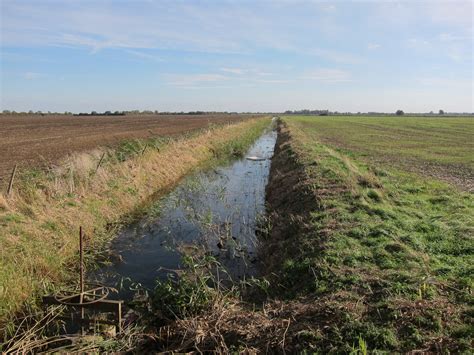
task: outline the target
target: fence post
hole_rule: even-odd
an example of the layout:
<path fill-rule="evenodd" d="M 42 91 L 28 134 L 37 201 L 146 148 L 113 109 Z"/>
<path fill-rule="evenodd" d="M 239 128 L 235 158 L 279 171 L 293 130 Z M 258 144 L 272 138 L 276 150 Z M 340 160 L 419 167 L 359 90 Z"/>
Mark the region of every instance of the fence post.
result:
<path fill-rule="evenodd" d="M 12 191 L 14 179 L 16 172 L 18 164 L 16 163 L 13 169 L 10 180 L 7 192 L 7 196 L 10 196 Z"/>
<path fill-rule="evenodd" d="M 106 154 L 106 152 L 104 152 L 101 157 L 98 163 L 96 168 L 95 173 L 97 173 L 98 169 L 99 169 Z"/>

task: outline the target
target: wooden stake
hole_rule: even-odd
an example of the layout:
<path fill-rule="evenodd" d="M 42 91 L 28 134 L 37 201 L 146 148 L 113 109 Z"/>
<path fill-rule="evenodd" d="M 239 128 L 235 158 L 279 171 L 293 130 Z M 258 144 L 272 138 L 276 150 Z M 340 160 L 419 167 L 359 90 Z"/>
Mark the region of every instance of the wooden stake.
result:
<path fill-rule="evenodd" d="M 84 273 L 83 252 L 83 231 L 82 226 L 80 226 L 79 231 L 79 240 L 80 262 L 80 300 L 81 304 L 83 302 L 84 292 Z M 84 307 L 81 307 L 81 321 L 83 321 L 85 317 L 85 311 Z M 84 324 L 81 323 L 81 335 L 84 336 L 85 334 Z"/>
<path fill-rule="evenodd" d="M 96 168 L 95 172 L 96 174 L 101 165 L 106 153 L 104 152 L 101 157 L 98 163 Z"/>
<path fill-rule="evenodd" d="M 14 179 L 16 172 L 18 164 L 15 164 L 15 165 L 12 172 L 8 188 L 7 192 L 7 196 L 9 196 L 11 195 Z"/>

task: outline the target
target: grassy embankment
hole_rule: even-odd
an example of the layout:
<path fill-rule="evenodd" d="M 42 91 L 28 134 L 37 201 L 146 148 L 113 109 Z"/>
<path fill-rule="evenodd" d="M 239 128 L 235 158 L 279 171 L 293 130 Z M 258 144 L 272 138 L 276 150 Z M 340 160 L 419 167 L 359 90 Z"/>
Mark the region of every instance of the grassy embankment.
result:
<path fill-rule="evenodd" d="M 216 160 L 244 153 L 246 148 L 257 138 L 269 123 L 269 119 L 253 119 L 237 124 L 210 128 L 199 133 L 172 139 L 157 138 L 145 141 L 138 140 L 125 142 L 117 149 L 99 149 L 89 154 L 78 154 L 54 169 L 47 171 L 36 170 L 22 173 L 15 183 L 13 197 L 0 196 L 0 323 L 5 322 L 21 309 L 25 310 L 36 305 L 36 297 L 77 276 L 78 227 L 82 225 L 86 233 L 89 256 L 93 258 L 94 251 L 99 250 L 114 234 L 118 226 L 138 213 L 154 198 L 161 194 L 192 170 Z M 97 164 L 104 153 L 104 158 L 99 169 Z"/>
<path fill-rule="evenodd" d="M 470 118 L 438 118 L 286 117 L 278 154 L 269 188 L 269 200 L 273 229 L 264 245 L 268 271 L 278 275 L 272 277 L 272 297 L 287 299 L 287 308 L 306 309 L 295 318 L 297 325 L 287 327 L 287 341 L 307 349 L 348 352 L 365 348 L 392 351 L 422 350 L 459 352 L 472 350 L 473 322 L 474 196 L 464 190 L 472 186 L 474 121 Z M 277 187 L 293 177 L 292 186 Z"/>

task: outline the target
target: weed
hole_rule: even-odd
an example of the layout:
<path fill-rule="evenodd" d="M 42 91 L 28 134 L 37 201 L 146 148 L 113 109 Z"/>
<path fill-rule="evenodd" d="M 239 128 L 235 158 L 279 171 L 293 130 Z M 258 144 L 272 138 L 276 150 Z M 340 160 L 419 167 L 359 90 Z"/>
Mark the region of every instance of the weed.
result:
<path fill-rule="evenodd" d="M 157 315 L 157 319 L 165 320 L 174 319 L 181 319 L 194 316 L 209 308 L 216 296 L 216 290 L 213 286 L 215 280 L 209 270 L 221 267 L 219 263 L 215 258 L 210 256 L 200 257 L 195 257 L 187 255 L 183 257 L 183 271 L 180 277 L 176 278 L 173 274 L 169 274 L 167 281 L 158 281 L 154 290 L 152 303 L 154 311 Z"/>

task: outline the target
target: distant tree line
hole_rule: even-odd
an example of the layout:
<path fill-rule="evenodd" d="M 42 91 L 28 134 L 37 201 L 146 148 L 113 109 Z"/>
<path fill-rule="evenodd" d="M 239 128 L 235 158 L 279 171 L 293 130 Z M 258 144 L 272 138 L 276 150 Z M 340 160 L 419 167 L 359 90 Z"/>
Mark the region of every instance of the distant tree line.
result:
<path fill-rule="evenodd" d="M 402 111 L 404 110 L 398 110 L 394 113 L 398 116 L 401 116 L 405 114 L 406 113 Z M 444 110 L 439 110 L 438 113 L 438 115 L 444 115 Z M 431 111 L 428 113 L 423 115 L 434 115 L 436 114 L 432 111 Z M 468 114 L 469 116 L 469 113 L 465 113 Z"/>
<path fill-rule="evenodd" d="M 379 112 L 375 112 L 371 111 L 367 112 L 359 112 L 355 113 L 351 112 L 346 112 L 330 111 L 326 109 L 303 109 L 299 110 L 288 110 L 282 113 L 280 112 L 241 112 L 215 111 L 184 111 L 176 112 L 152 110 L 144 110 L 108 111 L 103 112 L 91 111 L 90 113 L 84 112 L 78 113 L 74 113 L 67 111 L 64 112 L 38 111 L 19 112 L 11 110 L 3 110 L 0 115 L 39 115 L 43 116 L 48 115 L 92 116 L 114 116 L 137 115 L 201 115 L 224 114 L 246 114 L 253 115 L 257 114 L 274 115 L 278 115 L 282 114 L 287 115 L 317 115 L 322 116 L 341 115 L 354 116 L 352 115 L 377 116 L 391 116 L 395 115 L 400 116 L 405 115 L 404 111 L 400 109 L 393 113 Z M 462 116 L 472 116 L 474 113 L 463 112 L 461 113 L 448 113 L 441 109 L 436 114 L 432 111 L 425 113 L 407 113 L 411 116 L 433 116 L 441 115 Z"/>
<path fill-rule="evenodd" d="M 342 116 L 340 115 L 349 116 L 355 116 L 359 115 L 364 116 L 391 116 L 395 115 L 400 116 L 405 115 L 404 111 L 400 109 L 395 111 L 394 113 L 380 112 L 375 112 L 371 111 L 367 112 L 356 112 L 358 113 L 350 112 L 343 112 L 324 110 L 318 110 L 302 109 L 300 110 L 288 110 L 283 113 L 285 115 L 309 115 L 330 116 L 335 115 Z M 440 109 L 437 114 L 432 111 L 428 113 L 408 113 L 408 115 L 413 116 L 429 116 L 446 115 L 448 114 L 444 110 Z M 448 115 L 457 116 L 470 116 L 474 115 L 474 113 L 463 112 L 461 113 L 450 113 Z"/>
<path fill-rule="evenodd" d="M 301 110 L 288 110 L 283 113 L 286 115 L 319 115 L 326 116 L 330 114 L 329 110 L 315 110 L 303 109 Z"/>
<path fill-rule="evenodd" d="M 102 113 L 99 113 L 95 111 L 90 112 L 92 113 L 82 113 L 74 114 L 74 116 L 124 116 L 125 114 L 125 112 L 121 111 L 116 111 L 112 112 L 110 111 L 106 111 Z"/>
<path fill-rule="evenodd" d="M 189 111 L 187 112 L 183 111 L 177 112 L 144 110 L 142 111 L 138 110 L 118 111 L 109 111 L 99 112 L 95 111 L 87 112 L 73 113 L 68 111 L 62 112 L 53 112 L 49 111 L 45 112 L 41 111 L 37 111 L 19 112 L 11 110 L 3 110 L 0 114 L 7 115 L 39 115 L 43 116 L 48 115 L 60 115 L 83 116 L 113 116 L 136 115 L 198 115 L 221 114 L 241 114 L 237 112 L 219 111 Z"/>

